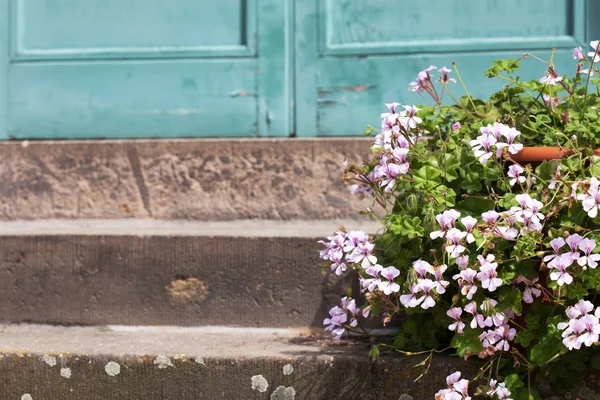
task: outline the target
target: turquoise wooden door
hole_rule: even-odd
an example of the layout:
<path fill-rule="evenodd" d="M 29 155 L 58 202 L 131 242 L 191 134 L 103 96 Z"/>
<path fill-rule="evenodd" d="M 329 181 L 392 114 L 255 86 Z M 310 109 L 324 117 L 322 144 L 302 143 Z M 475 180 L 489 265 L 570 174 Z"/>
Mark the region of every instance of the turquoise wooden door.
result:
<path fill-rule="evenodd" d="M 581 0 L 217 0 L 0 0 L 0 139 L 55 138 L 218 137 L 360 135 L 365 124 L 376 124 L 384 102 L 420 103 L 422 98 L 406 89 L 417 73 L 432 64 L 440 67 L 456 61 L 473 95 L 485 95 L 498 88 L 499 82 L 485 78 L 482 71 L 496 58 L 519 57 L 524 51 L 546 55 L 551 47 L 558 48 L 555 59 L 559 72 L 574 67 L 570 50 L 576 45 L 586 46 L 589 37 L 600 38 L 600 30 L 592 17 L 600 15 L 599 1 Z M 523 74 L 534 78 L 541 74 L 540 65 L 528 61 Z"/>
<path fill-rule="evenodd" d="M 291 94 L 290 56 L 287 50 L 289 14 L 284 3 L 278 0 L 20 0 L 0 0 L 0 40 L 0 71 L 0 138 L 86 138 L 258 136 L 288 136 L 291 131 Z"/>
<path fill-rule="evenodd" d="M 573 74 L 576 64 L 571 56 L 573 47 L 579 45 L 587 49 L 586 40 L 598 30 L 594 16 L 598 16 L 598 2 L 581 0 L 372 0 L 316 0 L 297 0 L 296 17 L 297 84 L 296 98 L 297 132 L 299 136 L 359 135 L 366 124 L 377 124 L 379 114 L 384 111 L 383 103 L 396 101 L 405 104 L 423 103 L 417 94 L 408 92 L 408 85 L 419 71 L 431 65 L 451 67 L 451 62 L 455 60 L 471 94 L 479 97 L 499 89 L 503 82 L 486 78 L 483 73 L 496 58 L 519 58 L 525 52 L 538 53 L 547 59 L 552 47 L 558 48 L 554 59 L 558 72 Z M 531 78 L 543 76 L 544 65 L 530 59 L 524 66 L 521 76 Z M 453 92 L 462 97 L 464 92 L 457 86 Z"/>

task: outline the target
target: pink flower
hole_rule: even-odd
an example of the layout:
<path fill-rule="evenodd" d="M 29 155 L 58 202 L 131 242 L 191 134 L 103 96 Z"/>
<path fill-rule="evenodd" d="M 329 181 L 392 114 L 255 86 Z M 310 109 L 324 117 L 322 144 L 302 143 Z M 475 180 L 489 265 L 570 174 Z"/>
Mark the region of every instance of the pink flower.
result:
<path fill-rule="evenodd" d="M 332 254 L 330 259 L 332 262 L 330 269 L 338 276 L 340 276 L 346 271 L 347 267 L 345 263 L 343 261 L 343 253 L 339 252 L 338 253 L 334 253 Z"/>
<path fill-rule="evenodd" d="M 509 182 L 510 186 L 514 186 L 517 181 L 520 183 L 524 183 L 527 179 L 525 177 L 520 175 L 524 172 L 524 170 L 521 166 L 517 164 L 514 164 L 509 167 L 508 176 L 512 178 Z"/>
<path fill-rule="evenodd" d="M 547 94 L 543 94 L 542 97 L 544 102 L 552 111 L 556 110 L 556 108 L 560 102 L 560 98 L 556 97 L 553 97 Z"/>
<path fill-rule="evenodd" d="M 491 390 L 486 393 L 489 397 L 490 396 L 496 395 L 497 400 L 510 400 L 509 398 L 511 394 L 511 392 L 507 389 L 505 384 L 504 382 L 500 383 L 493 379 L 491 379 L 489 385 Z"/>
<path fill-rule="evenodd" d="M 590 268 L 594 269 L 598 266 L 598 261 L 600 261 L 600 254 L 591 254 L 593 250 L 594 250 L 596 246 L 596 242 L 593 240 L 585 238 L 579 243 L 578 247 L 584 252 L 584 256 L 580 257 L 577 261 L 580 266 L 588 265 Z"/>
<path fill-rule="evenodd" d="M 438 391 L 435 395 L 435 400 L 472 400 L 468 393 L 469 380 L 464 379 L 460 379 L 461 374 L 460 372 L 456 372 L 446 377 L 447 388 Z"/>
<path fill-rule="evenodd" d="M 475 237 L 473 236 L 472 232 L 477 223 L 477 219 L 470 216 L 468 216 L 461 219 L 461 223 L 465 226 L 465 228 L 467 235 L 466 239 L 468 243 L 472 243 L 475 241 Z"/>
<path fill-rule="evenodd" d="M 461 126 L 460 122 L 456 121 L 458 122 L 453 123 L 451 127 L 453 131 L 458 131 L 461 127 Z"/>
<path fill-rule="evenodd" d="M 583 239 L 579 234 L 572 234 L 574 235 L 569 235 L 566 240 L 567 245 L 570 247 L 571 252 L 567 253 L 565 254 L 567 254 L 573 258 L 573 260 L 577 260 L 580 256 L 580 253 L 577 251 L 579 247 L 579 245 Z"/>
<path fill-rule="evenodd" d="M 514 338 L 516 334 L 516 330 L 514 328 L 510 328 L 507 324 L 496 328 L 495 333 L 501 339 L 497 342 L 496 346 L 499 350 L 504 351 L 508 351 L 510 348 L 510 343 Z"/>
<path fill-rule="evenodd" d="M 562 237 L 557 237 L 550 242 L 550 244 L 554 252 L 553 254 L 545 256 L 543 259 L 544 262 L 547 262 L 553 259 L 558 256 L 560 256 L 560 248 L 565 245 L 565 241 Z"/>
<path fill-rule="evenodd" d="M 450 325 L 449 325 L 448 329 L 452 331 L 456 331 L 457 333 L 462 334 L 465 327 L 465 323 L 461 320 L 462 309 L 459 307 L 454 307 L 447 311 L 447 315 L 455 321 Z"/>
<path fill-rule="evenodd" d="M 374 177 L 380 180 L 379 185 L 386 188 L 383 190 L 387 193 L 392 191 L 396 183 L 396 179 L 400 176 L 405 174 L 408 170 L 408 164 L 405 157 L 408 150 L 406 149 L 396 149 L 400 151 L 396 155 L 403 157 L 403 161 L 400 161 L 395 158 L 388 155 L 383 155 L 380 160 L 380 164 L 374 168 Z"/>
<path fill-rule="evenodd" d="M 400 296 L 400 301 L 403 306 L 408 308 L 412 308 L 416 307 L 421 304 L 424 299 L 423 297 L 419 297 L 417 296 L 420 291 L 420 285 L 411 285 L 409 288 L 410 294 L 405 294 Z"/>
<path fill-rule="evenodd" d="M 550 273 L 550 279 L 556 281 L 559 286 L 568 285 L 573 282 L 573 277 L 567 272 L 567 268 L 573 263 L 574 259 L 569 253 L 565 253 L 560 256 L 553 259 L 547 266 L 555 270 Z"/>
<path fill-rule="evenodd" d="M 345 330 L 343 326 L 347 320 L 347 316 L 346 311 L 339 307 L 336 306 L 329 310 L 330 318 L 325 318 L 323 324 L 327 326 L 323 329 L 326 331 L 331 331 L 337 340 L 341 337 Z"/>
<path fill-rule="evenodd" d="M 372 254 L 374 247 L 373 243 L 365 242 L 367 243 L 361 243 L 356 247 L 354 249 L 351 254 L 347 257 L 347 261 L 358 264 L 364 269 L 366 269 L 371 266 L 377 264 L 377 258 Z"/>
<path fill-rule="evenodd" d="M 413 262 L 412 266 L 417 275 L 419 279 L 426 279 L 427 273 L 433 268 L 432 265 L 425 261 L 419 259 Z"/>
<path fill-rule="evenodd" d="M 494 234 L 497 236 L 504 238 L 505 240 L 512 241 L 517 237 L 519 232 L 514 228 L 506 226 L 499 226 L 495 228 Z"/>
<path fill-rule="evenodd" d="M 492 150 L 492 146 L 497 143 L 497 139 L 492 135 L 484 134 L 479 136 L 475 140 L 471 140 L 470 144 L 474 152 L 475 157 L 477 157 L 482 164 L 485 164 L 493 154 Z"/>
<path fill-rule="evenodd" d="M 600 61 L 600 51 L 598 50 L 600 41 L 596 40 L 590 42 L 590 46 L 592 47 L 594 51 L 588 52 L 588 56 L 594 58 L 592 62 L 596 63 Z"/>
<path fill-rule="evenodd" d="M 479 269 L 481 271 L 477 274 L 477 278 L 481 281 L 483 289 L 487 289 L 491 292 L 496 290 L 496 288 L 502 285 L 502 281 L 499 277 L 498 279 L 496 269 L 498 265 L 495 261 L 494 263 L 495 257 L 493 254 L 489 254 L 485 259 L 480 255 L 478 259 L 481 265 Z"/>
<path fill-rule="evenodd" d="M 454 258 L 458 257 L 458 256 L 467 249 L 461 244 L 462 239 L 466 237 L 468 233 L 460 231 L 456 228 L 451 228 L 447 233 L 446 238 L 451 244 L 446 247 L 446 252 L 450 253 L 450 257 Z"/>
<path fill-rule="evenodd" d="M 509 153 L 513 154 L 517 154 L 523 148 L 523 144 L 515 143 L 515 139 L 521 134 L 517 129 L 502 125 L 501 134 L 508 141 L 505 143 L 497 143 L 498 155 L 504 147 L 508 148 Z"/>
<path fill-rule="evenodd" d="M 493 321 L 491 317 L 487 317 L 482 314 L 478 313 L 477 308 L 477 304 L 473 301 L 464 306 L 464 311 L 465 311 L 473 315 L 473 320 L 471 321 L 470 326 L 472 329 L 476 329 L 479 325 L 480 328 L 490 327 L 494 325 Z"/>
<path fill-rule="evenodd" d="M 482 220 L 488 224 L 492 224 L 496 222 L 500 215 L 496 212 L 497 211 L 492 210 L 482 213 Z"/>
<path fill-rule="evenodd" d="M 389 295 L 393 293 L 399 292 L 400 288 L 400 285 L 394 282 L 394 279 L 399 276 L 400 272 L 398 269 L 392 266 L 386 267 L 388 268 L 383 268 L 380 272 L 381 277 L 388 280 L 383 280 L 379 283 L 378 287 L 385 295 Z"/>
<path fill-rule="evenodd" d="M 554 70 L 548 70 L 545 76 L 541 78 L 540 78 L 539 82 L 543 84 L 554 86 L 559 82 L 560 82 L 564 79 L 562 77 L 558 76 Z"/>
<path fill-rule="evenodd" d="M 453 71 L 445 66 L 438 70 L 442 75 L 442 76 L 439 80 L 445 83 L 449 82 L 456 83 L 456 80 L 453 78 L 449 78 L 448 74 Z"/>
<path fill-rule="evenodd" d="M 444 280 L 443 273 L 449 268 L 444 264 L 437 266 L 430 266 L 428 272 L 433 275 L 434 275 L 435 279 L 434 283 L 435 285 L 435 289 L 438 294 L 443 294 L 446 290 L 445 288 L 449 285 L 448 281 Z"/>
<path fill-rule="evenodd" d="M 576 60 L 584 60 L 585 58 L 585 57 L 582 51 L 582 47 L 580 45 L 579 47 L 575 47 L 573 50 L 573 58 Z"/>
<path fill-rule="evenodd" d="M 344 243 L 344 251 L 348 253 L 353 251 L 360 243 L 365 243 L 369 241 L 368 235 L 362 231 L 353 230 L 348 233 L 347 239 Z"/>
<path fill-rule="evenodd" d="M 478 287 L 475 283 L 474 280 L 477 275 L 477 271 L 469 268 L 466 268 L 459 273 L 453 276 L 453 280 L 458 280 L 462 296 L 463 294 L 468 300 L 472 300 L 473 296 L 477 291 Z"/>
<path fill-rule="evenodd" d="M 431 80 L 431 76 L 430 72 L 438 67 L 432 65 L 426 69 L 419 72 L 415 81 L 411 82 L 409 85 L 409 90 L 415 92 L 420 93 L 424 90 L 429 90 L 433 85 Z"/>
<path fill-rule="evenodd" d="M 460 217 L 461 213 L 453 209 L 445 211 L 441 214 L 436 215 L 436 219 L 439 224 L 441 228 L 440 230 L 431 232 L 430 234 L 430 238 L 433 239 L 444 237 L 447 231 L 455 227 L 456 220 Z"/>
<path fill-rule="evenodd" d="M 528 304 L 534 303 L 534 297 L 536 298 L 540 296 L 542 292 L 536 286 L 537 281 L 538 283 L 539 278 L 537 277 L 532 280 L 529 280 L 522 275 L 519 276 L 510 283 L 514 284 L 525 283 L 525 289 L 523 292 L 523 301 Z"/>
<path fill-rule="evenodd" d="M 457 265 L 462 269 L 466 268 L 469 262 L 469 258 L 468 255 L 463 255 L 458 257 L 457 256 L 456 261 Z"/>
<path fill-rule="evenodd" d="M 437 286 L 434 282 L 428 279 L 424 279 L 418 284 L 419 288 L 424 294 L 421 299 L 421 308 L 426 309 L 433 307 L 436 303 L 433 297 L 433 289 Z"/>
<path fill-rule="evenodd" d="M 587 190 L 587 194 L 583 194 L 576 197 L 582 201 L 582 205 L 584 209 L 588 214 L 589 218 L 595 218 L 598 214 L 598 210 L 600 206 L 600 192 L 599 187 L 600 181 L 595 177 L 591 177 L 589 184 L 589 189 Z"/>
<path fill-rule="evenodd" d="M 360 278 L 361 287 L 363 291 L 367 290 L 372 293 L 379 285 L 381 281 L 379 274 L 383 268 L 381 265 L 377 264 L 365 269 L 365 273 L 373 278 Z"/>

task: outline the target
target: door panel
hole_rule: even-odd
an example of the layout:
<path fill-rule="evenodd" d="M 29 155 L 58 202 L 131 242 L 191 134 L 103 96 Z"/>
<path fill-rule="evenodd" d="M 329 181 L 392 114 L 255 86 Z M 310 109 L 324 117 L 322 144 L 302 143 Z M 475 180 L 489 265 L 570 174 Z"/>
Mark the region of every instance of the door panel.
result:
<path fill-rule="evenodd" d="M 0 7 L 8 8 L 8 20 L 2 24 L 9 40 L 8 57 L 0 68 L 6 77 L 5 112 L 5 132 L 9 138 L 82 138 L 271 136 L 290 135 L 290 114 L 282 111 L 289 102 L 290 70 L 285 68 L 287 57 L 284 44 L 287 40 L 285 6 L 280 0 L 221 0 L 217 2 L 190 0 L 163 1 L 159 0 L 0 0 Z"/>
<path fill-rule="evenodd" d="M 554 59 L 557 70 L 561 73 L 573 74 L 576 64 L 571 56 L 572 48 L 585 43 L 586 9 L 585 1 L 574 0 L 524 1 L 516 0 L 422 0 L 418 2 L 401 0 L 391 3 L 385 0 L 372 0 L 367 3 L 354 0 L 318 0 L 314 12 L 306 1 L 297 9 L 297 57 L 298 79 L 303 82 L 297 93 L 298 135 L 305 136 L 358 135 L 367 124 L 376 124 L 384 102 L 397 101 L 406 104 L 423 103 L 423 99 L 417 94 L 408 91 L 408 84 L 415 79 L 417 73 L 431 65 L 450 67 L 454 60 L 471 94 L 475 96 L 485 96 L 502 87 L 502 81 L 485 78 L 483 73 L 495 59 L 520 57 L 526 51 L 548 58 L 552 47 L 558 48 Z M 520 76 L 528 79 L 544 75 L 544 66 L 532 58 L 524 63 Z M 465 94 L 459 85 L 453 85 L 453 94 L 457 97 Z M 310 48 L 312 42 L 319 44 Z"/>

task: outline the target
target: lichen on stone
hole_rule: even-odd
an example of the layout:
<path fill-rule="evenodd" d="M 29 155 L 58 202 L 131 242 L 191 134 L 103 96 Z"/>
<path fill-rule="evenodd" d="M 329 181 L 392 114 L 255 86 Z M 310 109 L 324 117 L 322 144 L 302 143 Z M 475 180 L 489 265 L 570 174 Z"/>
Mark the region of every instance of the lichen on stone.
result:
<path fill-rule="evenodd" d="M 268 387 L 268 383 L 266 379 L 261 375 L 256 375 L 252 376 L 251 381 L 252 389 L 262 393 L 266 392 Z"/>
<path fill-rule="evenodd" d="M 68 379 L 71 377 L 72 373 L 71 369 L 67 367 L 62 367 L 60 371 L 60 375 L 64 378 Z"/>
<path fill-rule="evenodd" d="M 120 365 L 113 361 L 109 361 L 105 366 L 105 372 L 110 376 L 115 376 L 119 374 L 121 369 Z"/>
<path fill-rule="evenodd" d="M 272 394 L 271 393 L 270 399 L 273 400 L 293 400 L 295 399 L 295 395 L 296 393 L 294 388 L 290 387 L 278 386 Z"/>
<path fill-rule="evenodd" d="M 159 369 L 164 369 L 168 367 L 172 367 L 174 366 L 171 361 L 170 358 L 164 355 L 158 355 L 154 361 L 153 363 L 158 366 Z"/>
<path fill-rule="evenodd" d="M 42 358 L 43 361 L 50 366 L 55 366 L 57 363 L 56 358 L 47 354 L 45 354 Z"/>
<path fill-rule="evenodd" d="M 285 364 L 283 368 L 283 374 L 286 375 L 291 375 L 293 373 L 294 369 L 292 365 L 290 364 Z"/>

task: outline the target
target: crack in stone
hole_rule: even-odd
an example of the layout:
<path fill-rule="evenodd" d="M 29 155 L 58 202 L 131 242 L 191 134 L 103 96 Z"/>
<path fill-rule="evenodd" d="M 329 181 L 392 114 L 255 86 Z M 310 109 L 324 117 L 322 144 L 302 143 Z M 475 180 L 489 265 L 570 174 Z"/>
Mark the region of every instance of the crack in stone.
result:
<path fill-rule="evenodd" d="M 128 158 L 135 180 L 137 187 L 145 209 L 150 218 L 152 214 L 149 191 L 146 184 L 143 172 L 141 167 L 141 163 L 138 151 L 136 145 L 128 145 L 127 148 L 127 154 Z"/>

